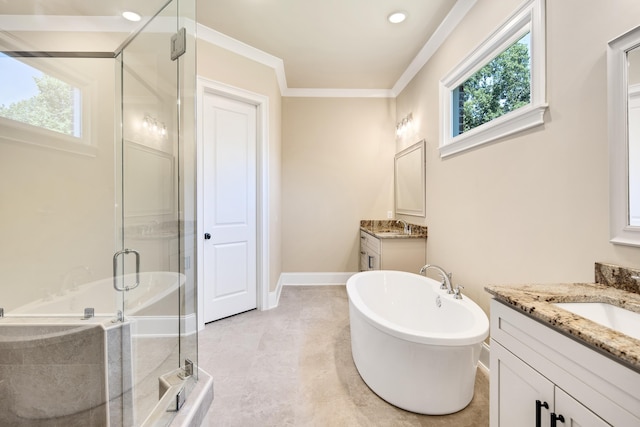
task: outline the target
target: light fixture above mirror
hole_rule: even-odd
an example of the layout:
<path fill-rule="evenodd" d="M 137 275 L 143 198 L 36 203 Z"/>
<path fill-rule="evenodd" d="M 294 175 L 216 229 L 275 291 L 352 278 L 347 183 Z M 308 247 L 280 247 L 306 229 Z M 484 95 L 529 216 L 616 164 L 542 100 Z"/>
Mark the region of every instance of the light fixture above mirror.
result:
<path fill-rule="evenodd" d="M 412 113 L 409 113 L 409 114 L 400 120 L 396 125 L 396 137 L 400 137 L 407 133 L 413 125 L 413 118 Z"/>

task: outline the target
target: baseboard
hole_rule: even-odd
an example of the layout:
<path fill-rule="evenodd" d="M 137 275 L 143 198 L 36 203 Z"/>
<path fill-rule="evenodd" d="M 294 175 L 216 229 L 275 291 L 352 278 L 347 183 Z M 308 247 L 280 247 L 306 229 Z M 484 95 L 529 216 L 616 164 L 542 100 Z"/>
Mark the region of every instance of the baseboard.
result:
<path fill-rule="evenodd" d="M 346 284 L 347 280 L 356 272 L 337 273 L 327 272 L 317 272 L 315 273 L 282 273 L 280 279 L 284 286 L 290 285 L 301 286 L 307 285 L 311 286 L 324 285 L 333 285 Z"/>
<path fill-rule="evenodd" d="M 277 307 L 279 302 L 280 295 L 282 290 L 283 283 L 282 282 L 282 275 L 281 275 L 276 286 L 276 287 L 275 291 L 271 292 L 270 290 L 269 294 L 269 298 L 268 307 L 261 308 L 264 310 L 269 310 Z"/>
<path fill-rule="evenodd" d="M 485 342 L 483 342 L 479 360 L 479 367 L 488 374 L 490 369 L 490 346 Z"/>
<path fill-rule="evenodd" d="M 313 273 L 281 273 L 275 290 L 269 293 L 269 305 L 268 309 L 276 308 L 278 305 L 279 299 L 283 286 L 311 286 L 334 285 L 344 285 L 351 276 L 355 274 L 355 272 L 317 272 Z"/>

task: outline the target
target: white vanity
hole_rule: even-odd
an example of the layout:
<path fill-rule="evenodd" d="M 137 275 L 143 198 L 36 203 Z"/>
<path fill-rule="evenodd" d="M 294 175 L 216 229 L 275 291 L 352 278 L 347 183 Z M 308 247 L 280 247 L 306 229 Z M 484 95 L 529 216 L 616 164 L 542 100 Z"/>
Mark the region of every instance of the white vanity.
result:
<path fill-rule="evenodd" d="M 506 426 L 640 426 L 640 340 L 629 336 L 563 309 L 555 303 L 570 302 L 606 302 L 635 312 L 640 309 L 640 294 L 600 284 L 490 286 L 485 289 L 495 297 L 491 303 L 491 328 L 490 411 L 491 427 Z"/>
<path fill-rule="evenodd" d="M 360 271 L 379 270 L 397 270 L 418 273 L 421 267 L 426 264 L 426 249 L 427 227 L 411 225 L 411 234 L 405 232 L 403 227 L 398 227 L 395 221 L 371 220 L 373 221 L 361 221 L 360 234 Z"/>

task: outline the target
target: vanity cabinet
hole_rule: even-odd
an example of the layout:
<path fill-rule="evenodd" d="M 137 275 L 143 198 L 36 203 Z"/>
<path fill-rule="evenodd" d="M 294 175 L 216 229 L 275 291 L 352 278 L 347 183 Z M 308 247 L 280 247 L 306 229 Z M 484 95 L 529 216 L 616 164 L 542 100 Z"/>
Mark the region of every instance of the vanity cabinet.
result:
<path fill-rule="evenodd" d="M 600 427 L 610 425 L 604 421 L 541 374 L 493 340 L 491 344 L 491 352 L 495 359 L 495 367 L 492 360 L 492 370 L 496 368 L 497 386 L 500 390 L 498 402 L 498 423 L 492 422 L 492 426 L 534 426 L 539 427 L 552 425 L 552 418 L 556 420 L 556 425 Z"/>
<path fill-rule="evenodd" d="M 360 271 L 379 270 L 397 270 L 418 273 L 426 262 L 426 238 L 422 237 L 400 237 L 396 236 L 389 238 L 379 238 L 371 234 L 361 230 L 360 233 Z"/>
<path fill-rule="evenodd" d="M 498 301 L 492 300 L 491 307 L 490 415 L 491 427 L 523 426 L 540 427 L 565 426 L 640 426 L 640 374 L 616 361 Z"/>
<path fill-rule="evenodd" d="M 380 263 L 381 243 L 379 239 L 363 231 L 360 231 L 360 271 L 380 270 Z"/>

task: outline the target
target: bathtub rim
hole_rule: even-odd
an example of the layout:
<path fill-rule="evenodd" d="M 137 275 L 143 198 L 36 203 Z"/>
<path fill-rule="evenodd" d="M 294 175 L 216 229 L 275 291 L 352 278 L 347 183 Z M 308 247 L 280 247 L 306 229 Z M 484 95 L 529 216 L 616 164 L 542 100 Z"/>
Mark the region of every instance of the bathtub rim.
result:
<path fill-rule="evenodd" d="M 56 295 L 50 298 L 41 298 L 11 309 L 5 309 L 5 317 L 41 317 L 64 318 L 72 318 L 82 314 L 80 309 L 75 312 L 62 312 L 38 311 L 51 305 L 72 298 L 79 293 L 83 296 L 95 287 L 103 287 L 108 290 L 112 289 L 113 277 L 107 277 L 101 278 L 79 285 L 75 290 L 71 290 L 61 295 Z M 170 286 L 163 289 L 144 302 L 144 305 L 135 307 L 127 307 L 125 311 L 125 316 L 135 316 L 137 312 L 149 307 L 169 295 L 175 291 L 179 292 L 186 282 L 186 276 L 184 273 L 171 271 L 144 271 L 139 274 L 144 278 L 158 276 L 168 277 L 176 280 Z M 96 317 L 111 317 L 115 316 L 118 310 L 118 299 L 120 294 L 114 290 L 112 294 L 114 298 L 113 303 L 113 310 L 103 310 L 99 308 L 95 312 Z M 128 273 L 123 276 L 124 280 L 131 279 L 135 279 L 137 273 Z M 88 307 L 96 306 L 89 303 Z"/>
<path fill-rule="evenodd" d="M 57 344 L 75 340 L 75 335 L 97 328 L 104 332 L 121 326 L 131 324 L 129 321 L 114 323 L 112 317 L 106 317 L 102 316 L 85 319 L 74 317 L 67 317 L 63 318 L 39 315 L 40 316 L 11 316 L 0 319 L 0 351 L 9 349 L 14 350 L 20 348 L 30 348 L 40 346 L 44 344 Z M 34 333 L 18 335 L 3 335 L 2 328 L 21 328 L 37 330 L 40 326 L 52 330 L 45 332 Z"/>
<path fill-rule="evenodd" d="M 413 273 L 393 270 L 375 270 L 356 273 L 348 279 L 346 286 L 350 309 L 354 309 L 367 322 L 379 330 L 383 332 L 404 340 L 421 344 L 450 347 L 475 345 L 484 341 L 489 335 L 489 320 L 486 314 L 474 301 L 464 294 L 461 300 L 454 299 L 453 296 L 440 289 L 440 282 L 430 278 Z M 425 284 L 431 285 L 435 292 L 443 298 L 448 300 L 452 303 L 460 305 L 470 312 L 475 321 L 472 327 L 459 333 L 435 333 L 430 331 L 427 336 L 424 331 L 400 326 L 382 317 L 367 306 L 358 293 L 356 286 L 360 279 L 369 275 L 380 275 L 387 274 L 402 276 L 408 276 L 425 282 Z"/>

